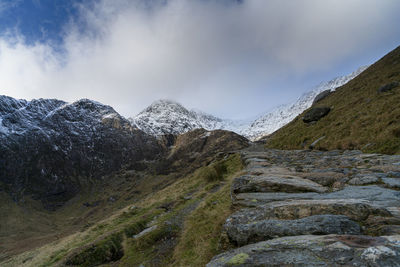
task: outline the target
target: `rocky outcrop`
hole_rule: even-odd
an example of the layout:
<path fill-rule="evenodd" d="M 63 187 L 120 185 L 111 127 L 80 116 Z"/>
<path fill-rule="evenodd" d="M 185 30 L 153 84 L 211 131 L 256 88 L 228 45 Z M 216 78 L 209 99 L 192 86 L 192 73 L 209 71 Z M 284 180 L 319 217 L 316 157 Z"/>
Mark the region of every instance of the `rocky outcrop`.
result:
<path fill-rule="evenodd" d="M 382 93 L 390 91 L 395 88 L 399 86 L 400 84 L 399 82 L 395 81 L 396 82 L 392 82 L 382 86 L 378 89 L 378 93 Z"/>
<path fill-rule="evenodd" d="M 242 158 L 247 166 L 244 174 L 233 181 L 231 192 L 232 202 L 239 210 L 228 217 L 223 228 L 225 233 L 232 245 L 241 247 L 224 253 L 213 258 L 207 266 L 349 266 L 399 266 L 400 258 L 399 239 L 400 229 L 400 193 L 397 189 L 400 167 L 400 156 L 392 156 L 369 154 L 363 154 L 358 151 L 291 151 L 267 150 L 255 144 L 252 148 L 242 151 Z"/>
<path fill-rule="evenodd" d="M 5 191 L 11 194 L 16 201 L 23 199 L 23 195 L 28 195 L 43 202 L 46 208 L 54 209 L 60 206 L 77 193 L 81 188 L 89 185 L 94 181 L 125 166 L 134 168 L 136 162 L 146 159 L 155 159 L 163 150 L 156 139 L 135 128 L 112 108 L 94 101 L 83 99 L 71 104 L 62 101 L 51 99 L 41 99 L 29 101 L 19 100 L 4 96 L 0 96 L 0 170 L 0 182 Z"/>
<path fill-rule="evenodd" d="M 233 132 L 222 130 L 208 131 L 204 129 L 197 129 L 175 137 L 177 138 L 170 144 L 169 153 L 160 164 L 159 168 L 159 172 L 168 173 L 180 170 L 185 170 L 186 172 L 190 172 L 199 167 L 207 165 L 217 157 L 222 156 L 227 152 L 240 150 L 249 146 L 249 141 L 245 138 Z"/>
<path fill-rule="evenodd" d="M 312 108 L 304 114 L 303 121 L 303 122 L 308 123 L 317 121 L 326 116 L 330 112 L 330 108 L 328 107 L 314 107 L 316 108 Z"/>
<path fill-rule="evenodd" d="M 315 97 L 312 104 L 313 105 L 325 98 L 331 94 L 333 92 L 330 90 L 324 90 Z"/>

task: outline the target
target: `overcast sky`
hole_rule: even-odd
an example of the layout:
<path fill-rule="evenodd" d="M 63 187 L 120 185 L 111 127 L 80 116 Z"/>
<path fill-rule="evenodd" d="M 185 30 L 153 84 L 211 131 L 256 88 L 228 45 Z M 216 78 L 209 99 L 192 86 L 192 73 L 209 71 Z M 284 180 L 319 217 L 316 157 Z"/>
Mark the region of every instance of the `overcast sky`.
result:
<path fill-rule="evenodd" d="M 78 1 L 26 0 L 10 1 L 0 0 L 0 94 L 26 99 L 39 98 L 55 98 L 72 101 L 82 98 L 89 98 L 112 106 L 124 116 L 132 116 L 159 98 L 175 100 L 190 108 L 196 108 L 224 118 L 246 118 L 268 110 L 278 105 L 293 101 L 303 93 L 319 83 L 351 72 L 363 65 L 371 64 L 400 44 L 400 1 L 394 0 L 171 0 L 130 0 Z"/>

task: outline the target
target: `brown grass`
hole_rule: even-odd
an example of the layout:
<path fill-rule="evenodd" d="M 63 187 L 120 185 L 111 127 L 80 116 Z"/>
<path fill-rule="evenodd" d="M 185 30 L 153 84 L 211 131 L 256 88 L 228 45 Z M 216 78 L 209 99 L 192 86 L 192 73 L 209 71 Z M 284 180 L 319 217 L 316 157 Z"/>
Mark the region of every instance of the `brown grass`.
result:
<path fill-rule="evenodd" d="M 319 102 L 316 106 L 329 106 L 332 110 L 328 115 L 314 124 L 307 124 L 302 121 L 303 113 L 290 123 L 270 136 L 267 142 L 267 147 L 282 149 L 298 149 L 307 148 L 312 142 L 321 137 L 326 137 L 317 144 L 316 149 L 361 149 L 367 152 L 372 152 L 390 154 L 400 154 L 400 87 L 395 88 L 388 92 L 378 93 L 378 89 L 384 85 L 396 81 L 400 81 L 400 47 L 398 47 L 347 84 L 339 88 L 332 94 Z"/>

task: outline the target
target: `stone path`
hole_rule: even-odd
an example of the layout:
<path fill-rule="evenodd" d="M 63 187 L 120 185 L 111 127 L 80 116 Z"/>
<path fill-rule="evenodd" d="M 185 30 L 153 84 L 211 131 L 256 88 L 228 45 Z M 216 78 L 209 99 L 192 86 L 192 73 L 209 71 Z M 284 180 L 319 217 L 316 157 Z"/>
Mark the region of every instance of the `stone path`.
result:
<path fill-rule="evenodd" d="M 291 151 L 267 150 L 257 144 L 250 148 L 242 151 L 242 157 L 246 165 L 245 174 L 235 179 L 232 185 L 231 193 L 232 203 L 241 208 L 226 220 L 224 229 L 230 241 L 239 248 L 215 256 L 207 266 L 386 266 L 400 266 L 400 190 L 400 156 L 394 156 L 371 154 L 363 154 L 359 151 Z"/>

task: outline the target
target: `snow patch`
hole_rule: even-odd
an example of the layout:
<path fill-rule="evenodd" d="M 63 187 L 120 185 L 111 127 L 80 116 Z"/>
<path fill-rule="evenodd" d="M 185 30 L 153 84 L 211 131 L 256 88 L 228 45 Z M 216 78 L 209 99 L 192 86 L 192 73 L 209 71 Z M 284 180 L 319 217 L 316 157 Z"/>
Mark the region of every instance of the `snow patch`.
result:
<path fill-rule="evenodd" d="M 9 132 L 9 129 L 4 126 L 2 122 L 3 120 L 4 119 L 0 117 L 0 133 L 6 134 L 6 136 Z"/>

